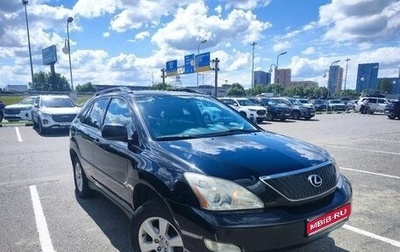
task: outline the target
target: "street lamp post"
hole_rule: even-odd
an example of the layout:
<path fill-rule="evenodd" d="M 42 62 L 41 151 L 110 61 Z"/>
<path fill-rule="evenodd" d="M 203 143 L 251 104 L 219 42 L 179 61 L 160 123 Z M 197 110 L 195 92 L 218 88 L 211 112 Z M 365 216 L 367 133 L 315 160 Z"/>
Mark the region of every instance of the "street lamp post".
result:
<path fill-rule="evenodd" d="M 71 91 L 75 90 L 74 89 L 72 73 L 71 57 L 70 50 L 70 46 L 69 29 L 69 22 L 70 24 L 73 20 L 73 18 L 72 17 L 68 17 L 67 22 L 67 39 L 68 51 L 69 63 L 70 73 L 71 87 Z"/>
<path fill-rule="evenodd" d="M 197 88 L 199 85 L 199 73 L 197 68 L 198 68 L 199 61 L 198 57 L 200 50 L 200 45 L 207 42 L 207 39 L 205 39 L 201 41 L 198 44 L 198 49 L 196 59 L 196 65 L 197 81 Z"/>
<path fill-rule="evenodd" d="M 346 61 L 346 66 L 345 77 L 344 86 L 344 90 L 346 90 L 347 79 L 348 67 L 348 62 L 352 59 L 348 58 L 344 61 Z"/>
<path fill-rule="evenodd" d="M 254 42 L 250 45 L 252 45 L 252 62 L 251 77 L 251 88 L 254 88 L 254 49 L 255 45 L 258 45 L 256 44 L 258 43 Z"/>
<path fill-rule="evenodd" d="M 27 9 L 28 0 L 22 0 L 22 4 L 24 5 L 25 13 L 26 24 L 27 30 L 27 37 L 28 41 L 29 55 L 30 61 L 31 79 L 32 85 L 34 88 L 34 77 L 33 72 L 32 55 L 31 51 L 30 38 L 28 22 Z"/>
<path fill-rule="evenodd" d="M 284 55 L 288 52 L 284 51 L 286 52 L 279 53 L 277 56 L 276 66 L 275 71 L 274 81 L 277 85 L 278 84 L 278 80 L 279 74 L 278 76 L 279 62 L 279 57 L 282 55 Z"/>

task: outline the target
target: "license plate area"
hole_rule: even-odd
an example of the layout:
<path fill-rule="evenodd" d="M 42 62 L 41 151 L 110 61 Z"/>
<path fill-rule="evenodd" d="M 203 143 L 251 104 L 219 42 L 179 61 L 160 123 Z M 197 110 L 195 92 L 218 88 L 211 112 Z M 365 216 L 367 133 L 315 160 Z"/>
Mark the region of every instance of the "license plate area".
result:
<path fill-rule="evenodd" d="M 347 204 L 345 205 L 325 214 L 316 218 L 307 221 L 306 229 L 306 233 L 308 237 L 309 236 L 317 233 L 337 223 L 346 219 L 350 216 L 351 212 L 351 204 Z"/>

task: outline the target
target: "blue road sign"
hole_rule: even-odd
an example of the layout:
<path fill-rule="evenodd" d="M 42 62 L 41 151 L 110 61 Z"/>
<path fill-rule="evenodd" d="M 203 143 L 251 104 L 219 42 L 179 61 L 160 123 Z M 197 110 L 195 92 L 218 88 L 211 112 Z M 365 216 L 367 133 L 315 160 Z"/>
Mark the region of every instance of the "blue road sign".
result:
<path fill-rule="evenodd" d="M 177 64 L 177 60 L 174 60 L 166 62 L 166 76 L 173 76 L 178 74 L 177 71 L 178 69 Z"/>
<path fill-rule="evenodd" d="M 210 63 L 210 52 L 206 52 L 208 53 L 203 53 L 196 55 L 195 62 L 197 63 L 196 72 L 202 72 L 211 70 Z"/>
<path fill-rule="evenodd" d="M 194 54 L 189 54 L 191 55 L 186 55 L 184 58 L 184 74 L 187 74 L 194 73 L 195 59 L 195 58 Z"/>
<path fill-rule="evenodd" d="M 54 45 L 51 46 L 46 48 L 42 50 L 42 55 L 43 65 L 51 65 L 57 62 L 57 59 L 56 46 Z"/>

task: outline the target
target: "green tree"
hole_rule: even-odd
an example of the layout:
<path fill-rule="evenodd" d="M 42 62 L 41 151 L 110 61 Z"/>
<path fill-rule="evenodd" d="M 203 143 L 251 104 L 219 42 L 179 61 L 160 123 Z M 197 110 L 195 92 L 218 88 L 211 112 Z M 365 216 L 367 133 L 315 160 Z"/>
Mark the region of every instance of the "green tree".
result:
<path fill-rule="evenodd" d="M 238 83 L 234 83 L 227 91 L 227 95 L 230 96 L 245 96 L 246 94 L 245 90 L 244 90 L 243 86 L 242 86 Z"/>
<path fill-rule="evenodd" d="M 152 85 L 152 89 L 155 90 L 171 90 L 172 88 L 172 86 L 168 84 L 160 82 L 161 83 L 159 83 Z"/>
<path fill-rule="evenodd" d="M 95 92 L 96 90 L 94 86 L 93 86 L 91 82 L 87 82 L 86 84 L 78 85 L 76 87 L 76 91 L 79 92 Z"/>
<path fill-rule="evenodd" d="M 29 87 L 31 90 L 44 91 L 71 91 L 70 86 L 66 78 L 55 72 L 54 77 L 51 72 L 45 73 L 41 71 L 39 73 L 35 73 L 33 77 L 34 85 L 30 82 L 28 83 Z"/>
<path fill-rule="evenodd" d="M 393 89 L 393 83 L 387 78 L 382 78 L 384 79 L 379 79 L 378 84 L 378 91 L 379 91 L 383 94 L 391 94 Z"/>

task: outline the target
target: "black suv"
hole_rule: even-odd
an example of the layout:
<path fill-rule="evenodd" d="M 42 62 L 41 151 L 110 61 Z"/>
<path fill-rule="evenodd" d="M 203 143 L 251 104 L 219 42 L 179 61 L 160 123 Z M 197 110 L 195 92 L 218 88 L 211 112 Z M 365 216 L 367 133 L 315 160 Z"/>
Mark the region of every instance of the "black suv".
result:
<path fill-rule="evenodd" d="M 290 106 L 284 103 L 281 103 L 276 100 L 273 99 L 273 98 L 258 96 L 256 97 L 248 97 L 249 100 L 258 105 L 266 107 L 268 112 L 266 118 L 267 116 L 267 120 L 272 121 L 276 119 L 283 121 L 291 117 L 291 113 L 292 111 Z"/>
<path fill-rule="evenodd" d="M 296 139 L 265 131 L 222 102 L 203 94 L 179 91 L 131 91 L 127 89 L 109 89 L 99 93 L 87 101 L 71 125 L 69 154 L 72 162 L 76 194 L 83 198 L 90 196 L 93 190 L 97 190 L 111 199 L 130 217 L 130 237 L 134 251 L 228 251 L 232 252 L 249 251 L 262 251 L 310 242 L 327 234 L 343 225 L 350 215 L 352 191 L 349 181 L 341 174 L 333 158 L 323 149 Z M 208 109 L 219 112 L 213 120 L 205 120 L 200 104 L 207 104 Z"/>

